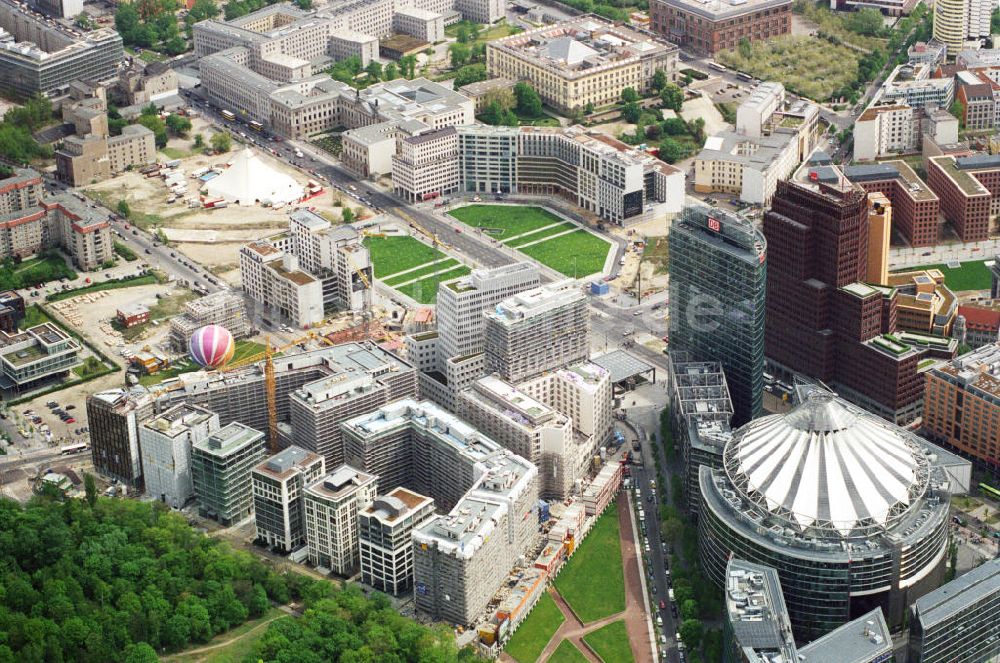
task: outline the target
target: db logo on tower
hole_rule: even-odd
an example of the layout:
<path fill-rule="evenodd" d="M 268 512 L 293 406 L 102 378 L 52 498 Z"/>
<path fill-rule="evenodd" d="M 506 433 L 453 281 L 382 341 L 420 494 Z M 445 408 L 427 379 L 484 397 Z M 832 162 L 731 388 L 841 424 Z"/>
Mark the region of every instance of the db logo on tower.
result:
<path fill-rule="evenodd" d="M 708 219 L 708 225 L 709 229 L 715 232 L 720 232 L 721 228 L 719 220 L 713 217 L 709 216 Z"/>

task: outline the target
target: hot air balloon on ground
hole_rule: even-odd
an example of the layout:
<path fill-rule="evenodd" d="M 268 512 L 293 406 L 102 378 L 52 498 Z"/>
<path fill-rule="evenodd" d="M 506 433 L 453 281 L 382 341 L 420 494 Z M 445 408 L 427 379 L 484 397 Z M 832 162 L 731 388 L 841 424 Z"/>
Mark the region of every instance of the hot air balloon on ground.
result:
<path fill-rule="evenodd" d="M 190 357 L 198 364 L 207 368 L 219 368 L 232 359 L 235 351 L 235 344 L 232 334 L 226 329 L 218 325 L 210 324 L 197 329 L 192 335 L 189 344 Z"/>

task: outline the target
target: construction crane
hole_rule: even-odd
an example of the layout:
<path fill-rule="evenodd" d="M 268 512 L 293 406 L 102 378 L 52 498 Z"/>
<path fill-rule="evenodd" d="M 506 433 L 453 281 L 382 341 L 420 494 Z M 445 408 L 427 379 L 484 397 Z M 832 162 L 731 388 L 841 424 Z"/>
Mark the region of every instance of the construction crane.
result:
<path fill-rule="evenodd" d="M 346 254 L 352 268 L 365 286 L 362 296 L 362 309 L 364 336 L 365 340 L 370 340 L 370 326 L 373 315 L 371 298 L 372 284 L 368 278 L 364 270 L 356 264 L 350 254 Z"/>

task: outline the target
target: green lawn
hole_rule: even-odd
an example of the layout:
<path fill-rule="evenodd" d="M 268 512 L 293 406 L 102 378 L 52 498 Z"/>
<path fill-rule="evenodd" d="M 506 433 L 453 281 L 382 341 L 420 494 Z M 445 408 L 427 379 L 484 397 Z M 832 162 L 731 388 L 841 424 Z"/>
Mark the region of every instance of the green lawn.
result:
<path fill-rule="evenodd" d="M 24 320 L 21 323 L 21 328 L 25 329 L 51 321 L 51 318 L 36 304 L 26 307 Z"/>
<path fill-rule="evenodd" d="M 542 239 L 549 236 L 565 232 L 576 228 L 575 224 L 570 222 L 566 222 L 557 226 L 545 228 L 504 242 L 506 244 L 514 248 Z"/>
<path fill-rule="evenodd" d="M 442 252 L 409 236 L 388 236 L 384 237 L 365 237 L 364 244 L 369 249 L 374 269 L 374 274 L 377 279 L 408 269 L 420 266 L 430 261 L 446 257 Z"/>
<path fill-rule="evenodd" d="M 450 280 L 470 273 L 470 269 L 463 265 L 438 275 L 423 279 L 396 289 L 400 292 L 412 298 L 416 301 L 423 304 L 432 304 L 436 302 L 436 296 L 439 284 L 444 281 Z"/>
<path fill-rule="evenodd" d="M 76 279 L 77 275 L 59 254 L 54 252 L 43 256 L 22 261 L 20 264 L 6 266 L 0 263 L 0 290 L 23 288 L 37 285 L 62 278 Z"/>
<path fill-rule="evenodd" d="M 241 663 L 251 651 L 256 643 L 267 631 L 266 624 L 284 615 L 278 608 L 271 608 L 259 618 L 248 621 L 240 626 L 218 635 L 206 645 L 197 645 L 194 649 L 228 643 L 215 649 L 199 654 L 189 654 L 181 653 L 161 658 L 164 663 Z"/>
<path fill-rule="evenodd" d="M 442 270 L 448 270 L 458 265 L 458 261 L 454 259 L 449 259 L 432 264 L 401 274 L 383 279 L 386 285 L 393 286 L 426 276 Z"/>
<path fill-rule="evenodd" d="M 145 275 L 130 277 L 123 280 L 116 280 L 97 283 L 84 287 L 58 292 L 47 296 L 46 300 L 52 302 L 70 298 L 85 294 L 106 290 L 110 290 L 145 285 L 150 285 L 158 283 L 157 277 L 153 274 L 145 274 Z"/>
<path fill-rule="evenodd" d="M 521 663 L 534 663 L 565 619 L 555 602 L 548 593 L 543 593 L 538 602 L 531 613 L 521 625 L 507 644 L 505 650 L 508 654 Z"/>
<path fill-rule="evenodd" d="M 554 582 L 556 588 L 582 621 L 588 623 L 623 611 L 625 607 L 624 578 L 623 573 L 617 508 L 609 508 L 599 519 L 592 530 Z"/>
<path fill-rule="evenodd" d="M 668 241 L 668 237 L 652 237 L 647 240 L 642 257 L 643 262 L 647 262 L 655 264 L 655 272 L 664 274 L 668 272 L 669 259 Z"/>
<path fill-rule="evenodd" d="M 448 214 L 471 227 L 496 229 L 503 232 L 490 233 L 494 238 L 501 239 L 538 229 L 552 224 L 563 223 L 564 219 L 542 208 L 533 206 L 481 204 L 473 204 L 453 210 Z"/>
<path fill-rule="evenodd" d="M 912 271 L 922 269 L 938 269 L 945 275 L 945 284 L 954 291 L 989 290 L 991 286 L 991 274 L 983 259 L 975 261 L 961 261 L 961 266 L 957 269 L 951 269 L 945 264 L 934 264 L 917 267 L 913 267 L 895 271 Z"/>
<path fill-rule="evenodd" d="M 606 663 L 635 663 L 624 621 L 620 620 L 611 623 L 585 636 L 584 640 L 598 655 Z"/>
<path fill-rule="evenodd" d="M 138 381 L 143 386 L 155 385 L 185 373 L 197 371 L 202 368 L 186 356 L 173 363 L 169 369 L 150 375 L 142 375 Z M 246 340 L 237 340 L 235 344 L 234 356 L 229 363 L 234 363 L 264 352 L 264 344 Z"/>
<path fill-rule="evenodd" d="M 580 229 L 575 232 L 518 250 L 526 255 L 542 263 L 571 278 L 580 278 L 602 271 L 609 251 L 611 247 L 609 243 L 586 230 Z"/>
<path fill-rule="evenodd" d="M 572 642 L 568 640 L 564 640 L 559 646 L 548 660 L 548 663 L 588 663 L 588 659 L 580 652 Z"/>

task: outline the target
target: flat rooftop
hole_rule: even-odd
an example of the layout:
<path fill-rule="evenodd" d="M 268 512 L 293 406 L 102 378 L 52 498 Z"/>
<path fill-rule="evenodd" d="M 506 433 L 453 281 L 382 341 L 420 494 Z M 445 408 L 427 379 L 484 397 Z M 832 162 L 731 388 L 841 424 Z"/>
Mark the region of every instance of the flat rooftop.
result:
<path fill-rule="evenodd" d="M 377 476 L 358 470 L 346 464 L 341 464 L 326 476 L 319 479 L 306 487 L 306 492 L 328 499 L 338 501 L 351 496 L 360 489 L 377 481 Z"/>
<path fill-rule="evenodd" d="M 519 293 L 505 300 L 492 311 L 485 312 L 486 316 L 504 324 L 509 324 L 546 313 L 556 308 L 585 301 L 585 295 L 574 285 L 573 280 L 566 280 L 546 285 Z"/>
<path fill-rule="evenodd" d="M 390 523 L 407 516 L 414 511 L 433 504 L 433 499 L 400 486 L 386 494 L 378 496 L 371 505 L 364 509 L 364 513 L 385 522 Z"/>
<path fill-rule="evenodd" d="M 256 466 L 253 471 L 273 477 L 278 480 L 285 480 L 301 469 L 323 460 L 322 456 L 293 445 L 272 456 Z"/>
<path fill-rule="evenodd" d="M 167 410 L 158 416 L 144 423 L 143 427 L 169 437 L 176 437 L 186 433 L 192 428 L 203 424 L 215 415 L 210 411 L 202 407 L 185 403 L 181 403 Z"/>
<path fill-rule="evenodd" d="M 792 663 L 795 659 L 795 645 L 778 575 L 775 569 L 732 558 L 728 565 L 726 572 L 725 602 L 727 614 L 738 646 L 751 649 L 759 653 L 775 653 L 782 654 L 781 663 Z"/>
<path fill-rule="evenodd" d="M 263 440 L 263 433 L 243 424 L 234 421 L 218 430 L 207 438 L 195 441 L 192 445 L 202 453 L 221 457 L 225 457 L 242 449 L 248 445 Z"/>
<path fill-rule="evenodd" d="M 956 578 L 952 581 L 918 599 L 913 606 L 919 619 L 925 628 L 947 620 L 961 613 L 983 598 L 1000 594 L 1000 559 L 993 559 Z"/>
<path fill-rule="evenodd" d="M 709 0 L 705 2 L 698 0 L 664 0 L 665 4 L 672 7 L 696 14 L 714 21 L 732 18 L 754 12 L 786 6 L 791 6 L 792 0 Z"/>
<path fill-rule="evenodd" d="M 893 644 L 887 623 L 885 621 L 881 608 L 876 609 L 842 626 L 799 649 L 797 659 L 799 663 L 868 663 L 875 660 L 882 660 L 880 656 L 885 655 L 887 661 L 892 656 Z"/>
<path fill-rule="evenodd" d="M 949 179 L 967 195 L 971 196 L 978 195 L 990 195 L 988 189 L 974 177 L 974 175 L 966 170 L 958 167 L 955 159 L 949 156 L 945 155 L 944 156 L 932 157 L 928 160 L 939 167 Z"/>

